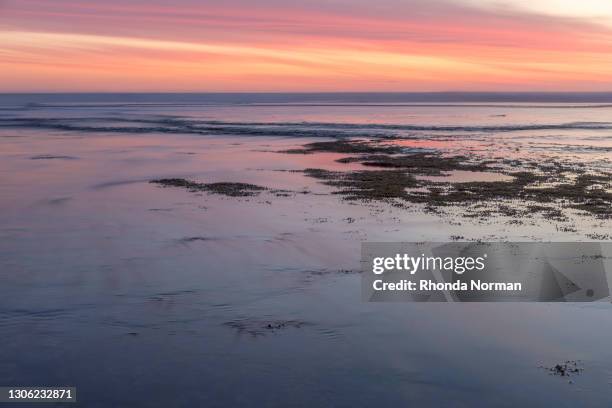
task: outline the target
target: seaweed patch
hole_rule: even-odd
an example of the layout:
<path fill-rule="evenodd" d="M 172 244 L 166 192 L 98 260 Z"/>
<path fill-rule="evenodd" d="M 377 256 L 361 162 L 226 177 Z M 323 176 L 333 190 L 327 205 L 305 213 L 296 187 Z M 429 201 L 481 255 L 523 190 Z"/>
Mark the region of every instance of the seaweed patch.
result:
<path fill-rule="evenodd" d="M 440 208 L 453 206 L 462 208 L 464 217 L 485 218 L 498 214 L 514 217 L 528 217 L 535 213 L 554 221 L 564 222 L 569 220 L 564 210 L 571 209 L 596 218 L 606 220 L 612 217 L 612 174 L 605 171 L 595 172 L 582 168 L 575 168 L 565 163 L 548 160 L 541 163 L 525 160 L 513 159 L 510 164 L 506 159 L 498 161 L 463 155 L 446 155 L 436 152 L 398 153 L 398 147 L 372 141 L 362 141 L 341 140 L 332 142 L 319 142 L 307 144 L 301 152 L 308 153 L 323 151 L 345 152 L 356 155 L 336 160 L 341 163 L 357 163 L 373 169 L 348 171 L 335 171 L 313 168 L 303 170 L 304 174 L 336 189 L 335 193 L 348 200 L 377 201 L 386 201 L 396 206 L 402 206 L 408 203 L 424 204 L 427 211 L 438 212 Z M 479 172 L 506 176 L 507 180 L 456 182 L 443 179 L 452 171 Z M 441 180 L 423 179 L 414 176 L 439 176 Z M 381 154 L 387 149 L 394 154 Z"/>
<path fill-rule="evenodd" d="M 151 180 L 150 183 L 159 184 L 166 187 L 177 187 L 184 188 L 192 192 L 199 192 L 203 191 L 215 194 L 224 195 L 234 197 L 247 197 L 257 195 L 268 188 L 248 183 L 228 182 L 200 183 L 180 178 L 170 178 L 168 179 Z"/>

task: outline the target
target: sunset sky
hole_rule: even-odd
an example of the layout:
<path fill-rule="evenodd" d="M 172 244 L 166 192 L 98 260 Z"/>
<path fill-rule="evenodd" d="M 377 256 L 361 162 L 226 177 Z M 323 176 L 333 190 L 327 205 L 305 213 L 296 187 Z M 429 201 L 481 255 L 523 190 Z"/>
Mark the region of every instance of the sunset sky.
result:
<path fill-rule="evenodd" d="M 612 91 L 612 0 L 376 0 L 257 0 L 166 0 L 0 0 L 0 92 L 109 91 L 450 91 Z"/>

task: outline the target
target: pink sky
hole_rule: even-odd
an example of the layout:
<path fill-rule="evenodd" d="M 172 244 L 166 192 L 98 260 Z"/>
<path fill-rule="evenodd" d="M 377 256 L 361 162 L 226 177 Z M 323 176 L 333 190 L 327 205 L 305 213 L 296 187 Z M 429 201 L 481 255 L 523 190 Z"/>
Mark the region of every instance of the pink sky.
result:
<path fill-rule="evenodd" d="M 313 0 L 307 1 L 251 0 L 197 1 L 123 0 L 90 1 L 80 0 L 0 0 L 0 92 L 97 91 L 458 91 L 612 91 L 612 3 L 608 0 L 538 0 L 530 3 L 518 0 L 377 0 Z"/>

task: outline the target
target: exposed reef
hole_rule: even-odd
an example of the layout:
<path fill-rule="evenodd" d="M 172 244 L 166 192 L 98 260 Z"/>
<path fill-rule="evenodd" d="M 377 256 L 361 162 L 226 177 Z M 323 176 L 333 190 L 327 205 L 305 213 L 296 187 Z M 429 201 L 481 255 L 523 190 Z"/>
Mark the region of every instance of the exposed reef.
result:
<path fill-rule="evenodd" d="M 254 196 L 267 189 L 267 188 L 253 184 L 232 182 L 200 183 L 180 178 L 170 178 L 166 179 L 151 180 L 150 183 L 158 184 L 167 187 L 177 187 L 184 188 L 192 192 L 204 191 L 206 192 L 234 197 L 243 197 Z"/>

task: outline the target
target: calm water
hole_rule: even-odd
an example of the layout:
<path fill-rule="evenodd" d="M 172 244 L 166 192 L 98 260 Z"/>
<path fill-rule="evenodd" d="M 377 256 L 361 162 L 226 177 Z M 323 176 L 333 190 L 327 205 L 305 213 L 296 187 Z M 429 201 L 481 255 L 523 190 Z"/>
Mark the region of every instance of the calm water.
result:
<path fill-rule="evenodd" d="M 583 304 L 371 304 L 360 301 L 360 277 L 357 273 L 361 241 L 436 241 L 463 234 L 467 239 L 581 241 L 591 232 L 610 233 L 610 222 L 575 216 L 576 232 L 564 232 L 544 218 L 522 226 L 495 220 L 489 223 L 456 223 L 414 207 L 408 210 L 343 202 L 326 187 L 296 171 L 306 168 L 348 169 L 335 161 L 345 154 L 287 155 L 277 151 L 332 137 L 403 137 L 406 148 L 471 153 L 494 158 L 528 155 L 540 161 L 551 157 L 608 170 L 612 167 L 612 108 L 606 99 L 531 99 L 522 102 L 509 96 L 493 102 L 473 97 L 469 107 L 457 100 L 378 96 L 214 96 L 208 97 L 92 95 L 68 96 L 4 96 L 0 98 L 0 385 L 76 385 L 82 407 L 250 406 L 445 406 L 609 406 L 612 394 L 612 308 L 608 302 Z M 312 193 L 281 198 L 265 195 L 238 199 L 157 187 L 147 181 L 163 177 L 187 177 L 202 181 L 237 181 Z M 570 383 L 537 367 L 580 358 L 585 371 Z M 270 331 L 261 327 L 276 321 L 299 321 L 303 325 Z"/>

